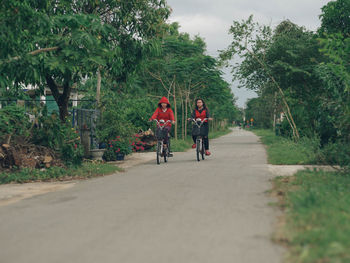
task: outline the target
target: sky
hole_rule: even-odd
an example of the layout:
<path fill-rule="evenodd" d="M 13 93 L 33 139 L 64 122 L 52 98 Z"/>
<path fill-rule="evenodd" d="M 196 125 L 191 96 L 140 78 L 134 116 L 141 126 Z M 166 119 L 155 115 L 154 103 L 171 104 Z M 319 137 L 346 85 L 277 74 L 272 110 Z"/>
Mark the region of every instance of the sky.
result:
<path fill-rule="evenodd" d="M 179 22 L 181 32 L 186 32 L 193 36 L 198 35 L 202 37 L 207 44 L 207 51 L 210 56 L 218 57 L 218 50 L 223 50 L 231 43 L 231 39 L 228 33 L 229 28 L 234 20 L 239 21 L 246 19 L 253 13 L 254 20 L 260 23 L 270 25 L 274 27 L 284 20 L 288 19 L 292 22 L 309 30 L 316 30 L 320 25 L 319 15 L 321 14 L 321 8 L 329 2 L 329 0 L 168 0 L 168 5 L 173 9 L 169 22 Z M 237 106 L 244 107 L 247 99 L 257 96 L 255 93 L 249 90 L 235 88 L 236 84 L 232 83 L 232 79 L 229 68 L 224 70 L 224 78 L 230 83 L 234 94 L 237 99 Z"/>

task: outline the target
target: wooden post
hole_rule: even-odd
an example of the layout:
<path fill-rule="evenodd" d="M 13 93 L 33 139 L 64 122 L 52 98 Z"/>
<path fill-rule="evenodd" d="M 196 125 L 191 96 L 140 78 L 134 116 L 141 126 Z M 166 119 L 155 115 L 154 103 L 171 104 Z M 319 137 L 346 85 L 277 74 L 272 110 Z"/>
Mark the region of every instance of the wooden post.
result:
<path fill-rule="evenodd" d="M 97 73 L 97 85 L 96 96 L 97 106 L 99 109 L 100 105 L 100 98 L 101 82 L 101 77 L 100 68 L 98 68 Z"/>
<path fill-rule="evenodd" d="M 182 118 L 182 140 L 186 139 L 185 138 L 184 125 L 185 127 L 184 123 L 185 125 L 185 116 L 184 112 L 185 114 L 184 107 L 183 94 L 181 91 L 181 102 Z"/>
<path fill-rule="evenodd" d="M 179 139 L 178 138 L 177 129 L 178 127 L 177 122 L 178 124 L 177 115 L 177 110 L 176 95 L 176 86 L 174 82 L 173 86 L 174 92 L 173 91 L 174 106 L 175 122 L 175 133 L 174 131 L 175 136 L 175 140 Z"/>

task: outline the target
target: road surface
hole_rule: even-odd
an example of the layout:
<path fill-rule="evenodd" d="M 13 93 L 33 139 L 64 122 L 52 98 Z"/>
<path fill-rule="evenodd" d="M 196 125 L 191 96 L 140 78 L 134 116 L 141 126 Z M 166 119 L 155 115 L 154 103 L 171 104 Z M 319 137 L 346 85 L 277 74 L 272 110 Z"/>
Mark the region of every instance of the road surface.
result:
<path fill-rule="evenodd" d="M 264 192 L 271 187 L 269 180 L 272 177 L 268 173 L 265 150 L 254 134 L 242 130 L 235 130 L 230 134 L 211 141 L 212 156 L 201 162 L 196 162 L 194 150 L 184 153 L 175 153 L 168 164 L 156 165 L 154 161 L 128 169 L 126 172 L 76 183 L 74 187 L 64 190 L 37 196 L 12 204 L 0 207 L 0 263 L 60 263 L 64 262 L 85 263 L 235 263 L 273 263 L 282 262 L 282 248 L 272 243 L 271 238 L 278 213 L 275 209 L 268 205 L 273 200 Z"/>

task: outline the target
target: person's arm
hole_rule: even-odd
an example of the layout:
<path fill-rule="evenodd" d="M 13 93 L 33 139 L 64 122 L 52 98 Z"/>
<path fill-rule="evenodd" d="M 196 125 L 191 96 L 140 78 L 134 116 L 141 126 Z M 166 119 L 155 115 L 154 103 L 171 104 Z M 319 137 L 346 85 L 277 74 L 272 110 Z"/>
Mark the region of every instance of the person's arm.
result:
<path fill-rule="evenodd" d="M 174 124 L 175 122 L 174 114 L 172 110 L 173 109 L 169 109 L 170 117 L 171 122 Z"/>
<path fill-rule="evenodd" d="M 159 108 L 157 108 L 153 114 L 150 119 L 151 120 L 157 119 L 159 111 Z"/>
<path fill-rule="evenodd" d="M 206 117 L 208 120 L 212 120 L 214 119 L 210 117 L 210 113 L 208 109 L 206 109 Z"/>

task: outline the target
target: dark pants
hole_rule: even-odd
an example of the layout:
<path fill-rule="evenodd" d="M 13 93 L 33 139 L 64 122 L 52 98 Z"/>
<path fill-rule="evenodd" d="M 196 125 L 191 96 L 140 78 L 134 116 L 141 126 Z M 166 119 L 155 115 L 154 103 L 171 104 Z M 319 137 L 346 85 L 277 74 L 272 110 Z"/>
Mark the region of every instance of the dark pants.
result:
<path fill-rule="evenodd" d="M 169 138 L 170 135 L 169 135 L 171 128 L 172 127 L 167 126 L 163 129 L 167 130 L 167 132 L 168 136 L 165 137 L 163 141 L 165 143 L 163 144 L 168 144 Z"/>

